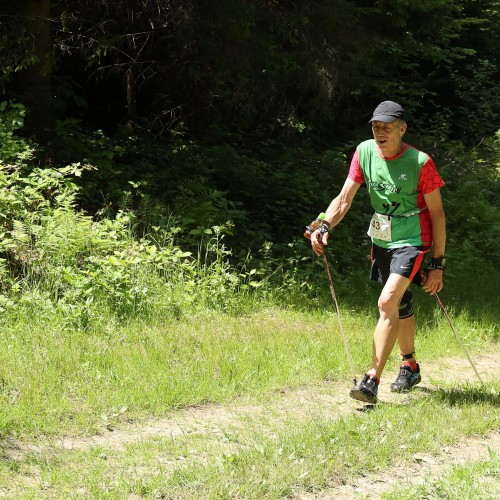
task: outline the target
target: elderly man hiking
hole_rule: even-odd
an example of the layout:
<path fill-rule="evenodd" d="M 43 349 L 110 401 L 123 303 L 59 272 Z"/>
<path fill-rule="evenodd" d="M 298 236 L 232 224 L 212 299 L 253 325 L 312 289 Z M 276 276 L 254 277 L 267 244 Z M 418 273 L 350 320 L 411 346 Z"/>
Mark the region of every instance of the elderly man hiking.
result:
<path fill-rule="evenodd" d="M 339 194 L 330 204 L 323 218 L 310 237 L 313 251 L 320 256 L 328 242 L 329 230 L 341 221 L 349 209 L 355 195 L 362 184 L 366 184 L 374 213 L 369 226 L 368 233 L 372 239 L 371 260 L 371 278 L 383 284 L 383 288 L 378 300 L 379 319 L 374 332 L 372 363 L 361 382 L 350 391 L 350 396 L 354 399 L 370 403 L 376 403 L 380 378 L 388 358 L 397 340 L 402 358 L 399 375 L 391 385 L 391 391 L 406 392 L 421 381 L 420 368 L 415 358 L 415 344 L 416 322 L 412 306 L 412 293 L 409 288 L 411 282 L 421 284 L 420 270 L 426 253 L 431 252 L 432 257 L 426 269 L 425 291 L 431 294 L 439 292 L 443 286 L 443 276 L 446 233 L 445 218 L 440 189 L 444 184 L 431 157 L 402 141 L 407 129 L 403 109 L 397 102 L 385 101 L 377 106 L 370 121 L 374 138 L 360 143 L 352 159 L 348 176 Z"/>

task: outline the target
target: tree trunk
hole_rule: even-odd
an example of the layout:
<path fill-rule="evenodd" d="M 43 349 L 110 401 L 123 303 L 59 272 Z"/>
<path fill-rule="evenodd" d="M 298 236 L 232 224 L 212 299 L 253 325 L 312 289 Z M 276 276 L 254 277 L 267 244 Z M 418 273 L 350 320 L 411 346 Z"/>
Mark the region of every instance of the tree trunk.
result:
<path fill-rule="evenodd" d="M 29 132 L 39 138 L 43 138 L 47 127 L 51 123 L 50 101 L 51 87 L 50 83 L 51 63 L 51 53 L 50 0 L 25 0 L 26 21 L 25 26 L 33 41 L 33 52 L 38 61 L 32 65 L 20 74 L 21 97 L 28 108 L 26 127 Z"/>
<path fill-rule="evenodd" d="M 128 116 L 130 120 L 134 120 L 137 114 L 136 99 L 136 84 L 133 70 L 130 66 L 126 72 L 126 84 L 127 106 Z"/>

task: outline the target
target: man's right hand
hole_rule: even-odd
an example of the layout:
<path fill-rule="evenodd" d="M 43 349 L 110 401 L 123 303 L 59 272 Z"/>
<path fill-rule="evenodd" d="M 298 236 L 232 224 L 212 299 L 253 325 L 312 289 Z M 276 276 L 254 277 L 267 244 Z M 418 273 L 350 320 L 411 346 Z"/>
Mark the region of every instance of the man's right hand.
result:
<path fill-rule="evenodd" d="M 307 225 L 304 235 L 306 238 L 311 240 L 311 245 L 315 253 L 319 256 L 323 254 L 324 248 L 328 243 L 328 236 L 330 228 L 330 224 L 325 218 L 325 214 L 321 213 L 308 227 Z"/>
<path fill-rule="evenodd" d="M 322 232 L 321 228 L 317 228 L 311 235 L 310 239 L 312 248 L 315 254 L 319 256 L 323 254 L 324 250 L 324 246 L 327 246 L 328 242 L 328 237 L 329 235 L 328 230 Z"/>

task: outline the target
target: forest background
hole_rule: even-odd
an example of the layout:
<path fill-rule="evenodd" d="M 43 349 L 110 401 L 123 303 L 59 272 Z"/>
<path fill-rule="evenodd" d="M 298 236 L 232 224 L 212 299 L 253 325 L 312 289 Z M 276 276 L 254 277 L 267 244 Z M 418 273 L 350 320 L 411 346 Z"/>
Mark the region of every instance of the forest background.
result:
<path fill-rule="evenodd" d="M 500 223 L 498 201 L 500 95 L 499 91 L 500 15 L 499 1 L 237 1 L 95 1 L 27 0 L 2 6 L 0 24 L 1 105 L 0 110 L 0 221 L 1 229 L 0 306 L 5 317 L 60 315 L 73 326 L 84 327 L 110 317 L 120 320 L 154 315 L 179 317 L 200 310 L 238 310 L 268 301 L 308 307 L 329 293 L 320 266 L 302 237 L 303 229 L 326 206 L 342 185 L 355 145 L 372 134 L 367 123 L 373 107 L 385 98 L 402 102 L 410 122 L 407 142 L 431 154 L 447 184 L 443 192 L 447 214 L 451 290 L 463 289 L 459 283 L 482 285 L 481 275 L 498 278 Z M 337 280 L 353 300 L 360 297 L 359 280 L 365 281 L 369 240 L 364 235 L 371 211 L 362 190 L 345 222 L 334 230 L 331 257 Z"/>
<path fill-rule="evenodd" d="M 499 341 L 500 197 L 500 1 L 386 0 L 373 1 L 175 0 L 24 0 L 0 6 L 0 448 L 0 493 L 12 498 L 88 498 L 171 497 L 188 498 L 290 498 L 295 488 L 313 490 L 411 459 L 414 453 L 428 452 L 498 429 L 498 377 L 495 362 Z M 433 298 L 417 290 L 418 350 L 423 366 L 442 365 L 444 359 L 456 363 L 440 376 L 438 389 L 423 387 L 400 405 L 379 405 L 376 412 L 343 414 L 333 403 L 307 422 L 286 418 L 286 429 L 266 434 L 261 416 L 240 432 L 221 433 L 233 450 L 224 452 L 208 430 L 201 446 L 196 433 L 183 436 L 183 444 L 169 436 L 131 450 L 130 457 L 92 447 L 83 455 L 43 444 L 44 439 L 107 433 L 128 421 L 140 437 L 140 424 L 165 415 L 187 406 L 233 402 L 242 397 L 279 401 L 278 395 L 300 386 L 312 398 L 320 383 L 339 381 L 323 390 L 347 396 L 349 369 L 324 268 L 303 236 L 305 226 L 324 210 L 343 185 L 356 144 L 372 136 L 368 121 L 375 106 L 384 99 L 398 100 L 407 110 L 407 142 L 431 155 L 447 185 L 442 190 L 447 218 L 447 267 L 442 298 L 474 359 L 480 358 L 487 386 L 462 385 L 466 368 L 456 360 L 464 358 Z M 331 233 L 327 253 L 357 375 L 369 365 L 372 332 L 378 316 L 379 285 L 368 280 L 370 242 L 366 234 L 371 212 L 365 188 L 361 188 L 348 215 Z M 498 477 L 499 457 L 492 452 L 482 476 Z M 484 492 L 475 469 L 465 484 Z M 455 488 L 449 498 L 476 498 Z M 388 369 L 397 369 L 397 356 L 389 358 Z M 283 421 L 282 407 L 272 425 Z"/>
<path fill-rule="evenodd" d="M 406 109 L 409 123 L 407 142 L 431 154 L 447 184 L 443 191 L 448 219 L 449 289 L 469 297 L 483 272 L 492 287 L 498 284 L 500 228 L 499 191 L 499 99 L 500 10 L 498 1 L 237 1 L 96 1 L 26 0 L 1 9 L 0 53 L 2 102 L 0 108 L 0 220 L 1 230 L 0 305 L 4 317 L 57 315 L 79 329 L 111 317 L 120 320 L 153 315 L 178 317 L 200 310 L 241 310 L 269 300 L 291 307 L 319 305 L 329 291 L 319 267 L 302 235 L 304 227 L 326 206 L 342 185 L 355 145 L 371 135 L 367 122 L 374 105 L 387 98 L 401 102 Z M 331 257 L 346 298 L 362 301 L 369 243 L 364 233 L 371 213 L 362 190 L 345 222 L 333 231 Z"/>

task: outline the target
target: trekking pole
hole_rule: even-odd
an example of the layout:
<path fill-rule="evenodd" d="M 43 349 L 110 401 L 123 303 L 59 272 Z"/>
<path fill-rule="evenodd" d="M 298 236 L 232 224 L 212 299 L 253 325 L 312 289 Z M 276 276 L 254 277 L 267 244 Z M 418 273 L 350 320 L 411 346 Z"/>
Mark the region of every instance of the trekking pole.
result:
<path fill-rule="evenodd" d="M 325 250 L 324 250 L 322 255 L 325 269 L 328 279 L 332 298 L 336 308 L 337 318 L 347 357 L 350 370 L 354 385 L 358 384 L 356 378 L 347 338 L 341 318 L 340 311 L 335 291 Z M 310 239 L 311 235 L 321 224 L 326 215 L 322 212 L 316 220 L 312 222 L 310 226 L 307 226 L 304 235 L 308 239 Z"/>
<path fill-rule="evenodd" d="M 325 251 L 323 251 L 323 260 L 326 272 L 328 277 L 330 288 L 331 294 L 336 308 L 338 324 L 342 337 L 352 377 L 353 377 L 353 384 L 357 386 L 357 381 L 354 369 L 346 334 L 344 330 L 343 325 L 340 314 L 340 311 L 334 288 L 333 283 L 331 276 L 328 262 Z"/>
<path fill-rule="evenodd" d="M 460 337 L 455 329 L 449 316 L 446 310 L 437 293 L 434 293 L 435 298 L 448 322 L 454 334 L 457 341 L 460 345 L 465 354 L 477 377 L 484 387 L 484 383 L 479 374 L 474 363 L 473 362 L 465 346 Z"/>

